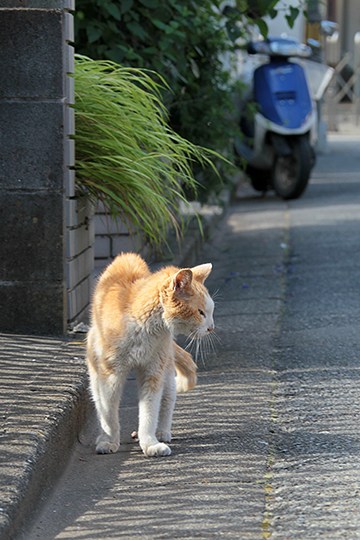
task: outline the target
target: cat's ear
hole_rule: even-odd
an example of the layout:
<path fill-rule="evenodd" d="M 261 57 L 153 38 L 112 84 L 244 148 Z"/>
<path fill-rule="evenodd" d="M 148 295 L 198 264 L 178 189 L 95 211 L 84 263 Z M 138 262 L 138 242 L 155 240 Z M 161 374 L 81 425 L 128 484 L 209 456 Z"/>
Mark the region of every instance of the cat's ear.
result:
<path fill-rule="evenodd" d="M 203 283 L 209 275 L 212 269 L 212 264 L 210 263 L 206 263 L 208 264 L 204 264 L 196 266 L 191 269 L 193 274 L 194 278 L 195 279 L 200 282 Z"/>
<path fill-rule="evenodd" d="M 192 270 L 188 269 L 182 269 L 177 272 L 173 278 L 173 289 L 176 294 L 180 296 L 186 296 L 190 293 L 191 289 L 191 284 L 193 275 Z"/>

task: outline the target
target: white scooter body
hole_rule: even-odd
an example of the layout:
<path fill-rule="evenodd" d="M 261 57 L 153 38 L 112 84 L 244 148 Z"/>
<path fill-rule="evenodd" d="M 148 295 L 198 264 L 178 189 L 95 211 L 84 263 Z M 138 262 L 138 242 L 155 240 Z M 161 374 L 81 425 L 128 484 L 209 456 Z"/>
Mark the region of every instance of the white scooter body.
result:
<path fill-rule="evenodd" d="M 261 169 L 270 169 L 274 161 L 274 156 L 275 150 L 273 145 L 267 142 L 268 134 L 272 133 L 287 137 L 303 135 L 308 135 L 311 146 L 314 147 L 317 139 L 317 114 L 316 105 L 314 104 L 313 109 L 307 120 L 301 127 L 296 129 L 284 127 L 272 122 L 259 113 L 255 114 L 255 129 L 252 154 L 248 154 L 248 164 Z"/>

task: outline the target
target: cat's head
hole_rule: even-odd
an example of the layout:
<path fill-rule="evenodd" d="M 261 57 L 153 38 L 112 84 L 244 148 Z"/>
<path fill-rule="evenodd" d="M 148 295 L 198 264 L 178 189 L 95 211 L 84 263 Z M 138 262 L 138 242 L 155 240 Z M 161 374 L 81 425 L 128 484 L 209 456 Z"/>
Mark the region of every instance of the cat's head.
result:
<path fill-rule="evenodd" d="M 163 308 L 163 317 L 165 322 L 175 335 L 182 334 L 188 336 L 191 334 L 198 338 L 204 337 L 214 330 L 214 321 L 213 317 L 214 303 L 204 283 L 211 271 L 212 265 L 209 263 L 189 268 L 181 269 L 172 275 L 163 288 L 161 296 L 161 301 Z"/>

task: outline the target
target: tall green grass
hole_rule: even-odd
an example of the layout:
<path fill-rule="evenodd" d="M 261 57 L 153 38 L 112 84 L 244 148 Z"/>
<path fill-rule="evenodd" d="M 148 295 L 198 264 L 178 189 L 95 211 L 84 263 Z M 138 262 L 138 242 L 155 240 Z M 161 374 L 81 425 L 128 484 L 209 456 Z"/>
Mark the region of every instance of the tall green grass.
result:
<path fill-rule="evenodd" d="M 180 199 L 185 200 L 184 188 L 196 190 L 196 182 L 192 173 L 192 162 L 212 165 L 211 152 L 192 144 L 175 133 L 167 124 L 167 113 L 161 99 L 161 90 L 165 83 L 161 78 L 156 79 L 155 74 L 139 69 L 123 67 L 109 61 L 96 61 L 76 54 L 75 76 L 76 164 L 76 178 L 78 187 L 88 193 L 93 200 L 101 200 L 112 216 L 119 216 L 137 231 L 141 231 L 149 242 L 156 245 L 164 243 L 170 226 L 179 231 L 178 203 Z"/>

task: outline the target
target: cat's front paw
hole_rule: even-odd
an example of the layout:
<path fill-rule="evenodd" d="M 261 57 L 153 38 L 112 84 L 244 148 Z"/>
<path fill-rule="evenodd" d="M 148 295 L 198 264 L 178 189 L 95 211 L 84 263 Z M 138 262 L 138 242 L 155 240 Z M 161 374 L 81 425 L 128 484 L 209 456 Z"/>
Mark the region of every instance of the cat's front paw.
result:
<path fill-rule="evenodd" d="M 157 431 L 156 435 L 158 440 L 161 442 L 168 443 L 170 443 L 172 438 L 171 435 L 171 433 L 166 431 Z"/>
<path fill-rule="evenodd" d="M 96 443 L 96 453 L 99 454 L 105 454 L 116 453 L 118 450 L 120 445 L 119 442 L 109 440 L 100 436 L 97 440 Z"/>
<path fill-rule="evenodd" d="M 143 447 L 143 451 L 146 457 L 159 457 L 168 456 L 172 453 L 170 447 L 165 444 L 161 442 L 155 444 Z"/>

